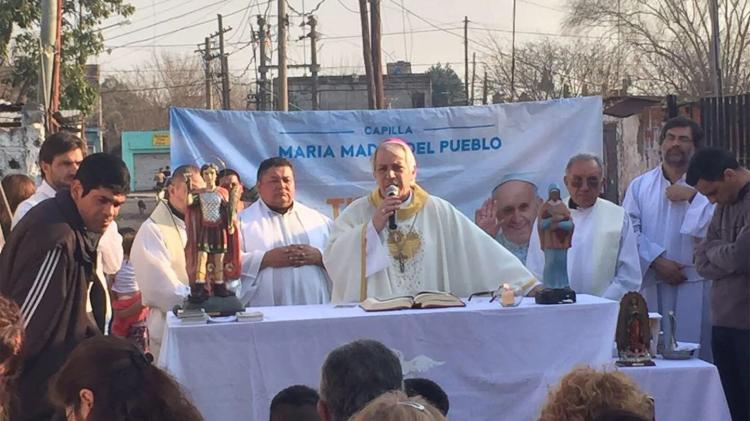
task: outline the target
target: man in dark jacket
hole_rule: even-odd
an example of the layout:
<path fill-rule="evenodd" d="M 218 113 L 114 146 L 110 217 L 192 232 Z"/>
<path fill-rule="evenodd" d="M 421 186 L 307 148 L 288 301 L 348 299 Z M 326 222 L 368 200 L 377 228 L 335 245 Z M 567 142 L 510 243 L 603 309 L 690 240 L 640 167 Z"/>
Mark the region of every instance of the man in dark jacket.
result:
<path fill-rule="evenodd" d="M 706 237 L 695 250 L 695 263 L 698 273 L 706 279 L 712 279 L 710 299 L 710 313 L 712 325 L 712 347 L 714 360 L 719 372 L 733 421 L 750 421 L 750 406 L 748 400 L 750 396 L 750 170 L 740 166 L 732 152 L 723 149 L 707 148 L 695 153 L 688 168 L 686 181 L 709 199 L 710 203 L 717 203 Z"/>
<path fill-rule="evenodd" d="M 12 419 L 33 420 L 52 419 L 54 412 L 46 398 L 48 380 L 61 366 L 75 346 L 84 339 L 100 333 L 87 312 L 88 293 L 95 269 L 97 244 L 101 235 L 117 215 L 129 192 L 130 176 L 124 163 L 119 158 L 99 152 L 84 159 L 69 189 L 60 189 L 54 198 L 47 199 L 31 209 L 11 233 L 0 255 L 0 293 L 16 301 L 21 308 L 26 335 L 23 353 L 23 369 L 19 380 L 20 414 L 15 414 Z M 103 300 L 91 300 L 91 312 L 102 314 L 107 302 Z"/>

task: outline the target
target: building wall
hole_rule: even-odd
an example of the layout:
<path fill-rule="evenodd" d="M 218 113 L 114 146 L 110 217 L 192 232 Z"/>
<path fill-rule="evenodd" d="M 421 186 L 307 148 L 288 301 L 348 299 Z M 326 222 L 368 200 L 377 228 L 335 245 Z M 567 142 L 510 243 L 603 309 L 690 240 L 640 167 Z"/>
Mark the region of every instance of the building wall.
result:
<path fill-rule="evenodd" d="M 166 130 L 162 131 L 126 131 L 122 133 L 122 158 L 131 174 L 131 190 L 148 190 L 154 186 L 152 179 L 157 168 L 169 166 L 169 152 L 170 147 L 169 140 L 169 132 Z"/>
<path fill-rule="evenodd" d="M 19 173 L 28 175 L 33 178 L 39 177 L 40 173 L 38 162 L 39 150 L 45 135 L 45 130 L 41 120 L 41 113 L 34 111 L 25 111 L 17 113 L 4 113 L 2 120 L 20 117 L 21 121 L 20 127 L 0 128 L 0 176 Z"/>
<path fill-rule="evenodd" d="M 365 76 L 323 76 L 318 78 L 319 86 L 318 90 L 319 106 L 320 110 L 345 110 L 368 109 L 368 99 L 366 81 Z M 384 75 L 384 89 L 386 108 L 402 108 L 431 107 L 431 82 L 427 74 L 406 74 L 402 75 Z M 312 110 L 312 81 L 310 77 L 294 77 L 288 79 L 290 110 Z M 414 103 L 417 98 L 421 98 L 422 103 Z"/>

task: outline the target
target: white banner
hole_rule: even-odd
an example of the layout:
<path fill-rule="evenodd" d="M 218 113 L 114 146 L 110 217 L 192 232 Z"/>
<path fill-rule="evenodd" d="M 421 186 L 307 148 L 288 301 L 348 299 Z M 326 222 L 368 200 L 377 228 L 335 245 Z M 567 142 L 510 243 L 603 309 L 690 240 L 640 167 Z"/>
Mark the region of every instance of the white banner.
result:
<path fill-rule="evenodd" d="M 572 155 L 585 152 L 602 156 L 602 101 L 599 96 L 572 99 L 465 107 L 385 110 L 280 112 L 220 111 L 174 108 L 170 109 L 171 155 L 172 168 L 188 163 L 222 162 L 239 172 L 245 185 L 254 184 L 258 166 L 262 160 L 276 156 L 288 158 L 294 166 L 298 200 L 334 218 L 346 204 L 372 190 L 375 184 L 372 174 L 371 154 L 382 139 L 399 136 L 412 146 L 417 160 L 417 180 L 427 191 L 451 202 L 470 218 L 502 178 L 509 175 L 519 175 L 536 182 L 542 193 L 551 181 L 562 185 L 565 164 Z"/>

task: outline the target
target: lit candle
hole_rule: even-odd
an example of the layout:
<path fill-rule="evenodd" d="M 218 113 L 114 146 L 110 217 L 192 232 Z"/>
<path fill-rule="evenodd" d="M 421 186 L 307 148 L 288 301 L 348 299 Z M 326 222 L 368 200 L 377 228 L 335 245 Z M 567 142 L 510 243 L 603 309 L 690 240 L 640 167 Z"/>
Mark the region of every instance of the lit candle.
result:
<path fill-rule="evenodd" d="M 501 300 L 501 304 L 504 306 L 513 306 L 515 302 L 515 295 L 512 289 L 508 283 L 504 283 L 502 287 Z"/>

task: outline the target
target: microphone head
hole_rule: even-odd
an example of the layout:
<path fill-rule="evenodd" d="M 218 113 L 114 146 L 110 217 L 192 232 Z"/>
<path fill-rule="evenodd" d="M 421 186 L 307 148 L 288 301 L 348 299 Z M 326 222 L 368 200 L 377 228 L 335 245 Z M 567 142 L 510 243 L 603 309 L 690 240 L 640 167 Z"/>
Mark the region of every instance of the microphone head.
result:
<path fill-rule="evenodd" d="M 386 187 L 386 194 L 388 197 L 397 196 L 399 192 L 399 190 L 398 186 L 392 184 Z"/>

